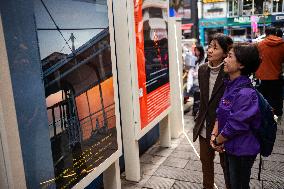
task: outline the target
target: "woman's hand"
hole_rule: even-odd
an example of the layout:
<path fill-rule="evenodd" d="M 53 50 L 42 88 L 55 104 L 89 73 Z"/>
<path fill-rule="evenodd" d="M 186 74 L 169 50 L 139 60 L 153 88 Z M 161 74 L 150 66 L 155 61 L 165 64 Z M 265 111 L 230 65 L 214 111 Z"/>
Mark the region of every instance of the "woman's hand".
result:
<path fill-rule="evenodd" d="M 210 140 L 211 147 L 216 151 L 220 153 L 223 153 L 224 151 L 224 144 L 216 146 L 213 142 L 214 141 Z"/>
<path fill-rule="evenodd" d="M 223 153 L 224 151 L 224 144 L 220 145 L 218 145 L 218 146 L 213 143 L 215 142 L 213 142 L 218 135 L 218 121 L 216 120 L 214 125 L 213 130 L 211 134 L 210 144 L 212 148 L 216 151 L 220 153 Z"/>
<path fill-rule="evenodd" d="M 213 133 L 211 134 L 210 145 L 212 141 L 213 143 L 213 141 L 217 136 L 219 134 L 215 133 L 217 134 Z"/>

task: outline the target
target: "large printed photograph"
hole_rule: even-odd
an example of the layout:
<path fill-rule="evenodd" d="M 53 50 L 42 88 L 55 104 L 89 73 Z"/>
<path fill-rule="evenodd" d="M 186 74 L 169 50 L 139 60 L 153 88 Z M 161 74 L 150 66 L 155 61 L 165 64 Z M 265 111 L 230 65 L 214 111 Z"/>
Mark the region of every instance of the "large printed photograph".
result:
<path fill-rule="evenodd" d="M 143 19 L 144 46 L 145 59 L 146 63 L 146 82 L 147 94 L 153 91 L 159 87 L 169 82 L 169 70 L 168 47 L 168 35 L 167 30 L 168 32 L 167 23 L 167 1 L 163 0 L 158 1 L 148 0 L 144 0 L 142 5 Z"/>
<path fill-rule="evenodd" d="M 98 166 L 118 150 L 116 124 L 112 66 L 109 29 L 107 0 L 34 0 L 35 14 L 40 55 L 41 55 L 41 64 L 45 89 L 46 103 L 47 114 L 55 177 L 48 180 L 44 180 L 40 183 L 42 188 L 71 188 L 92 171 L 95 171 Z"/>

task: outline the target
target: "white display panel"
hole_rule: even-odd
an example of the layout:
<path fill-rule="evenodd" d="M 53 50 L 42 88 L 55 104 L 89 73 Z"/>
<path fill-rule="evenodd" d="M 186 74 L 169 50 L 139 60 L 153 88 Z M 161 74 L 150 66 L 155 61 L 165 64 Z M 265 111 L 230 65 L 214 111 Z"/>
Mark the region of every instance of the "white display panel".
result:
<path fill-rule="evenodd" d="M 139 124 L 135 128 L 137 140 L 144 135 L 152 128 L 160 122 L 164 117 L 168 115 L 170 108 L 170 93 L 169 70 L 168 38 L 168 0 L 139 0 L 129 4 L 129 16 L 135 17 L 130 22 L 131 27 L 136 29 L 132 32 L 131 41 L 134 48 L 133 54 L 135 62 L 134 65 L 137 77 L 134 81 L 138 81 L 134 85 L 138 85 L 138 105 L 139 109 L 135 111 L 139 120 Z M 136 86 L 134 88 L 136 91 Z"/>
<path fill-rule="evenodd" d="M 122 154 L 121 145 L 120 122 L 117 79 L 112 4 L 112 0 L 102 0 L 98 1 L 86 0 L 64 0 L 60 1 L 54 0 L 45 1 L 35 0 L 34 3 L 39 46 L 41 58 L 45 90 L 49 129 L 55 177 L 45 180 L 40 183 L 42 188 L 53 186 L 57 188 L 80 188 L 85 187 L 89 184 L 119 158 Z"/>
<path fill-rule="evenodd" d="M 126 179 L 137 182 L 141 179 L 139 152 L 139 147 L 138 140 L 159 123 L 160 129 L 160 145 L 164 147 L 170 147 L 171 143 L 171 133 L 169 125 L 169 115 L 172 110 L 170 103 L 170 92 L 169 67 L 169 60 L 174 61 L 170 63 L 176 64 L 178 55 L 170 54 L 168 59 L 168 26 L 169 28 L 167 17 L 168 1 L 160 0 L 134 1 L 122 0 L 114 4 L 114 10 L 116 17 L 114 18 L 115 28 L 115 36 L 117 47 L 117 60 L 118 68 L 119 88 L 121 107 L 122 128 L 124 149 L 125 167 Z M 149 97 L 152 93 L 156 93 L 158 99 L 153 98 L 153 106 L 146 107 L 141 97 Z M 177 128 L 175 134 L 175 138 L 182 132 L 182 128 Z M 149 110 L 154 107 L 154 116 L 149 116 Z M 152 53 L 156 56 L 145 56 L 145 47 L 148 54 Z M 147 69 L 147 67 L 155 66 L 156 71 Z M 159 81 L 159 74 L 154 74 L 165 72 L 160 75 L 162 78 L 162 82 Z M 174 77 L 178 84 L 181 78 Z M 172 45 L 175 49 L 176 46 L 174 41 L 172 41 Z M 164 86 L 168 87 L 165 91 L 161 90 Z M 171 36 L 171 39 L 175 40 L 176 36 Z M 163 44 L 162 49 L 156 48 Z M 143 121 L 143 116 L 148 118 Z M 150 44 L 154 44 L 154 46 L 146 46 Z M 157 80 L 155 83 L 148 82 Z M 149 76 L 154 78 L 147 79 Z"/>

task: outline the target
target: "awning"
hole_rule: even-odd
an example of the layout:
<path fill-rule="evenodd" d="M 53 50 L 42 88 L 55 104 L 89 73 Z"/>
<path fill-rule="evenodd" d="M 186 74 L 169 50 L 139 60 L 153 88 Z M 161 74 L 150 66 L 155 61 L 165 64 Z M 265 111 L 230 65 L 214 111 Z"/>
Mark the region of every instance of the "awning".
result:
<path fill-rule="evenodd" d="M 190 30 L 193 25 L 193 23 L 189 23 L 187 24 L 182 24 L 181 29 L 184 30 Z"/>

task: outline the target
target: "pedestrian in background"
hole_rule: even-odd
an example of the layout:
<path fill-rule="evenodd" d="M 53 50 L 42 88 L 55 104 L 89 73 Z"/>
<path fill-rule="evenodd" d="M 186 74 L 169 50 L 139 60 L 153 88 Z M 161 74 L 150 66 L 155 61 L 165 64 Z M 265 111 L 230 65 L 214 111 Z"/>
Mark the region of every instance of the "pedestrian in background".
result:
<path fill-rule="evenodd" d="M 197 58 L 194 54 L 194 53 L 193 49 L 190 50 L 186 47 L 184 47 L 184 52 L 185 50 L 184 57 L 184 68 L 186 76 L 186 86 L 184 92 L 184 103 L 187 103 L 190 96 L 190 91 L 193 85 L 193 76 L 192 72 L 194 71 L 195 65 L 196 60 L 197 62 Z"/>
<path fill-rule="evenodd" d="M 198 89 L 198 74 L 199 64 L 200 66 L 203 62 L 204 64 L 204 50 L 202 46 L 198 44 L 195 44 L 193 47 L 193 51 L 191 54 L 185 55 L 187 56 L 191 56 L 191 58 L 189 58 L 192 62 L 189 67 L 189 69 L 187 77 L 187 93 L 192 96 L 194 92 Z"/>
<path fill-rule="evenodd" d="M 226 57 L 229 50 L 233 43 L 233 40 L 229 37 L 225 35 L 220 33 L 216 33 L 213 37 L 209 45 L 207 55 L 208 62 L 200 65 L 198 72 L 198 77 L 200 93 L 200 104 L 198 113 L 195 120 L 195 125 L 193 129 L 193 141 L 196 141 L 199 137 L 200 151 L 200 159 L 202 164 L 203 180 L 203 187 L 206 189 L 214 189 L 214 166 L 215 150 L 211 147 L 210 143 L 211 135 L 215 121 L 216 117 L 216 109 L 222 96 L 225 89 L 223 82 L 224 75 L 223 68 L 223 61 Z M 224 172 L 224 157 L 222 153 L 220 153 L 220 162 Z M 229 188 L 227 179 L 225 178 L 227 188 Z"/>
<path fill-rule="evenodd" d="M 199 108 L 200 96 L 199 86 L 198 79 L 198 72 L 199 66 L 205 62 L 205 52 L 203 46 L 199 44 L 196 44 L 194 47 L 194 53 L 197 58 L 194 69 L 192 72 L 193 81 L 192 92 L 193 98 L 192 115 L 195 116 L 196 116 L 197 113 Z"/>
<path fill-rule="evenodd" d="M 267 100 L 272 107 L 275 115 L 278 116 L 278 123 L 280 123 L 283 112 L 282 82 L 281 77 L 282 67 L 282 63 L 284 63 L 284 42 L 281 38 L 276 36 L 276 27 L 268 27 L 265 31 L 266 35 L 265 39 L 258 43 L 258 47 L 260 55 L 262 62 L 256 72 L 256 76 L 260 81 L 260 85 L 259 83 L 258 89 Z"/>
<path fill-rule="evenodd" d="M 213 137 L 211 143 L 212 147 L 218 151 L 222 151 L 224 144 L 227 175 L 230 182 L 230 189 L 250 189 L 249 185 L 252 166 L 258 153 L 260 152 L 260 144 L 253 132 L 253 130 L 259 128 L 261 123 L 261 114 L 259 108 L 258 97 L 256 92 L 251 83 L 249 76 L 256 71 L 260 63 L 259 53 L 256 45 L 250 44 L 235 44 L 224 61 L 224 72 L 229 75 L 229 79 L 225 80 L 226 89 L 217 110 L 217 119 L 212 134 Z"/>

